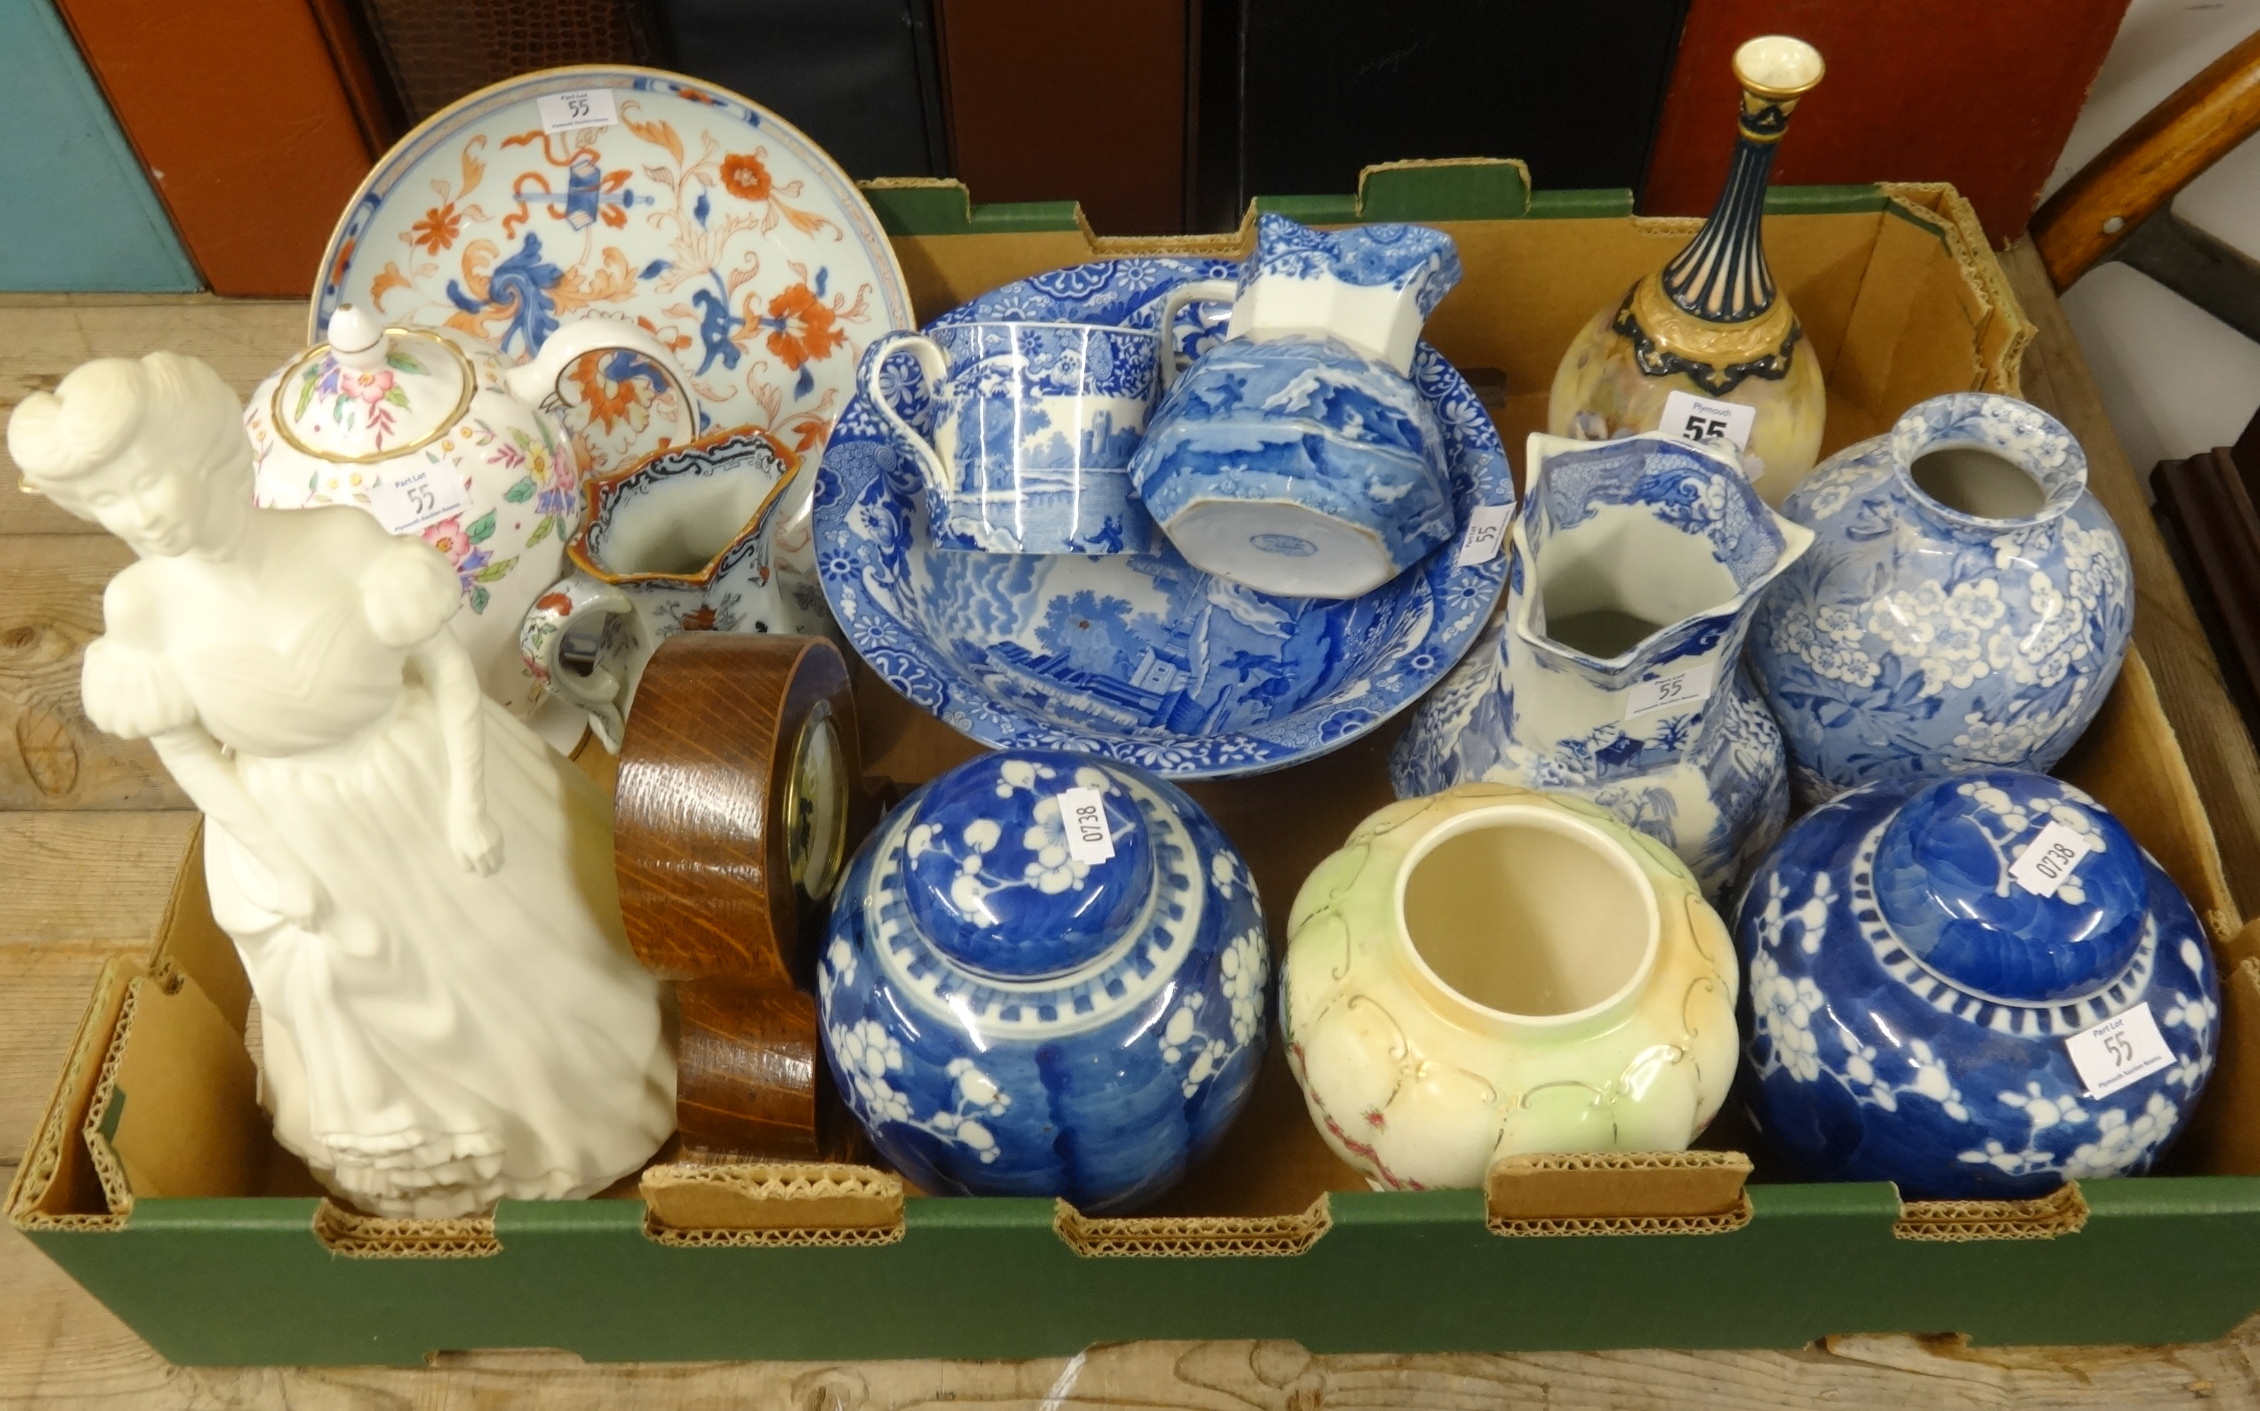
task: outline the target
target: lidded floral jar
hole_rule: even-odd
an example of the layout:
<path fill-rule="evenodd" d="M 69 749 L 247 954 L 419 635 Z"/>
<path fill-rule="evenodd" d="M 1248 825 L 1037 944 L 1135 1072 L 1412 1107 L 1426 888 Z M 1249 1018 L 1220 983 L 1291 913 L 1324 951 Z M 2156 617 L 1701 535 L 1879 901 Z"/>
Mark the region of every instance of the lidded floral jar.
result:
<path fill-rule="evenodd" d="M 1167 1191 L 1221 1136 L 1247 1100 L 1264 1051 L 1269 958 L 1258 898 L 1246 865 L 1210 819 L 1182 791 L 1137 768 L 1062 752 L 1024 751 L 983 755 L 918 789 L 866 840 L 837 892 L 818 978 L 825 1050 L 840 1092 L 884 1159 L 933 1194 L 1062 1196 L 1089 1213 L 1133 1209 Z"/>
<path fill-rule="evenodd" d="M 1750 637 L 1751 661 L 1787 742 L 1794 786 L 1815 801 L 1868 782 L 2005 766 L 2047 771 L 2075 744 L 2110 692 L 2131 635 L 2133 589 L 2127 552 L 2109 515 L 2087 487 L 2086 456 L 2067 428 L 2048 414 L 2015 398 L 1961 392 L 1917 403 L 1885 434 L 1846 448 L 1824 462 L 1781 506 L 1783 516 L 1814 531 L 1813 547 L 1762 600 Z"/>
<path fill-rule="evenodd" d="M 1736 971 L 1730 937 L 1685 864 L 1660 844 L 1585 801 L 1496 784 L 1470 784 L 1377 811 L 1309 876 L 1293 905 L 1280 1004 L 1290 1066 L 1325 1142 L 1377 1188 L 1477 1188 L 1496 1158 L 1522 1153 L 1684 1150 L 1723 1106 L 1736 1065 Z"/>
<path fill-rule="evenodd" d="M 244 414 L 255 452 L 255 503 L 279 510 L 350 504 L 364 508 L 395 534 L 420 536 L 446 554 L 458 578 L 462 605 L 451 624 L 472 653 L 485 692 L 517 714 L 531 714 L 544 693 L 518 652 L 519 626 L 536 597 L 561 573 L 564 547 L 579 524 L 584 457 L 551 406 L 557 380 L 580 359 L 614 348 L 632 351 L 687 387 L 671 353 L 651 333 L 612 319 L 584 319 L 558 328 L 530 362 L 514 365 L 490 345 L 450 328 L 387 327 L 365 309 L 344 304 L 330 317 L 327 339 L 270 376 L 253 394 Z"/>
<path fill-rule="evenodd" d="M 2206 938 L 2187 899 L 2116 818 L 2075 787 L 2040 774 L 1999 769 L 1939 779 L 1887 781 L 1845 793 L 1797 822 L 1753 877 L 1741 903 L 1736 936 L 1748 974 L 1746 1101 L 1768 1145 L 1806 1179 L 1895 1182 L 1909 1199 L 2018 1199 L 2046 1194 L 2067 1179 L 2140 1174 L 2152 1166 L 2191 1114 L 2215 1060 L 2220 1016 L 2217 974 Z"/>

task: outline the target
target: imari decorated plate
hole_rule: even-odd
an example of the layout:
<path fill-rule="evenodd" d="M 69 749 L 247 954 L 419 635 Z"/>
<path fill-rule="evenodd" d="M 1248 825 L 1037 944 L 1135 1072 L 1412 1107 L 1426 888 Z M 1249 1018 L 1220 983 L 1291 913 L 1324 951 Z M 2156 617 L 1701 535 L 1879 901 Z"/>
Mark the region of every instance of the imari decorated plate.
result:
<path fill-rule="evenodd" d="M 523 360 L 566 320 L 591 315 L 636 321 L 675 349 L 712 427 L 758 427 L 813 460 L 847 402 L 862 349 L 884 332 L 913 326 L 910 299 L 892 250 L 868 202 L 824 151 L 788 123 L 736 94 L 677 75 L 625 66 L 576 66 L 522 76 L 477 92 L 430 117 L 393 148 L 365 180 L 327 247 L 307 335 L 319 343 L 331 312 L 345 301 L 376 309 L 391 325 L 451 325 Z M 587 444 L 592 474 L 660 444 L 695 439 L 693 416 L 651 368 L 629 352 L 577 363 L 560 389 L 567 425 Z"/>
<path fill-rule="evenodd" d="M 1438 682 L 1477 638 L 1504 584 L 1505 561 L 1455 535 L 1388 583 L 1354 600 L 1272 597 L 1195 570 L 1164 541 L 1155 553 L 1104 556 L 1016 555 L 934 549 L 921 481 L 902 444 L 860 392 L 850 402 L 825 450 L 816 490 L 816 564 L 835 618 L 865 661 L 895 689 L 973 739 L 1000 749 L 1057 749 L 1100 755 L 1177 777 L 1226 777 L 1268 771 L 1339 748 L 1374 729 Z M 942 317 L 937 323 L 1014 320 L 1152 328 L 1177 284 L 1237 274 L 1233 261 L 1139 257 L 1074 266 L 1005 285 Z M 1497 525 L 1516 502 L 1510 468 L 1496 429 L 1468 384 L 1432 346 L 1419 345 L 1411 377 L 1441 425 L 1457 522 Z M 935 410 L 911 357 L 888 358 L 879 382 L 904 420 L 924 432 Z M 1226 304 L 1189 306 L 1167 337 L 1193 354 L 1220 328 Z"/>

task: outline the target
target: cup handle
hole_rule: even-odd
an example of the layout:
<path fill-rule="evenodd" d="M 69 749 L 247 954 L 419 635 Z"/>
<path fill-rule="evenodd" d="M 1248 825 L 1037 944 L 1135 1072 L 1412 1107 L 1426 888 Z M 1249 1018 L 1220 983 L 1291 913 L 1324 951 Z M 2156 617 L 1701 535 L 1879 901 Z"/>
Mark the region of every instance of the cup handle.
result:
<path fill-rule="evenodd" d="M 1187 304 L 1199 301 L 1232 301 L 1238 296 L 1238 282 L 1227 278 L 1187 282 L 1172 289 L 1165 299 L 1158 327 L 1162 339 L 1158 366 L 1161 388 L 1166 389 L 1185 366 L 1174 333 L 1177 316 Z"/>
<path fill-rule="evenodd" d="M 937 402 L 944 397 L 948 374 L 946 360 L 936 342 L 921 333 L 899 331 L 885 335 L 868 349 L 860 370 L 860 385 L 883 421 L 906 444 L 922 475 L 937 496 L 948 497 L 951 479 L 931 443 L 898 414 L 880 388 L 880 375 L 887 358 L 898 351 L 911 355 L 918 363 L 926 381 L 929 396 Z"/>
<path fill-rule="evenodd" d="M 520 641 L 523 660 L 537 680 L 572 704 L 587 712 L 598 738 L 608 750 L 617 753 L 624 724 L 625 698 L 632 688 L 635 662 L 650 648 L 648 629 L 626 593 L 575 572 L 557 582 L 537 599 L 521 624 Z M 626 616 L 629 629 L 625 644 L 607 634 L 597 660 L 585 675 L 561 663 L 561 646 L 574 623 L 593 616 Z"/>
<path fill-rule="evenodd" d="M 704 410 L 674 352 L 641 327 L 608 317 L 583 317 L 555 329 L 532 359 L 503 373 L 504 384 L 516 398 L 539 405 L 553 395 L 566 370 L 581 358 L 595 352 L 616 350 L 633 352 L 651 361 L 679 396 L 692 423 L 690 434 L 695 440 L 705 419 Z"/>

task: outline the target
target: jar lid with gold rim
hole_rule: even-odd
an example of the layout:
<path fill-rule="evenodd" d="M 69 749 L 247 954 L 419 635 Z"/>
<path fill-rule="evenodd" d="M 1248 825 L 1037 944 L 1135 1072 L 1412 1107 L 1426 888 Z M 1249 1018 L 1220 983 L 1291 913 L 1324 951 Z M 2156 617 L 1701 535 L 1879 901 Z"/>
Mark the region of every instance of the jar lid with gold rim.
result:
<path fill-rule="evenodd" d="M 476 374 L 465 354 L 453 342 L 428 331 L 383 327 L 374 316 L 351 304 L 335 311 L 328 325 L 329 341 L 308 351 L 277 380 L 271 410 L 276 433 L 295 450 L 331 462 L 366 463 L 390 459 L 420 449 L 441 437 L 462 418 L 477 387 Z"/>

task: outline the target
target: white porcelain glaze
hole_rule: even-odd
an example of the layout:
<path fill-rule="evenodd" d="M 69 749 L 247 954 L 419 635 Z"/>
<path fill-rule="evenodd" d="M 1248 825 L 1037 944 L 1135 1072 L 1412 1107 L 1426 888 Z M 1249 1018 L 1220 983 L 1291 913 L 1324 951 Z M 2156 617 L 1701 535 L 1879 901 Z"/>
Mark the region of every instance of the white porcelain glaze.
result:
<path fill-rule="evenodd" d="M 474 1214 L 500 1199 L 588 1196 L 643 1164 L 672 1130 L 674 1073 L 655 983 L 627 950 L 613 884 L 609 801 L 590 781 L 479 690 L 469 655 L 447 625 L 458 608 L 457 578 L 441 554 L 342 506 L 281 513 L 251 506 L 251 451 L 234 397 L 205 364 L 161 353 L 92 363 L 18 406 L 7 439 L 29 486 L 123 538 L 140 556 L 105 592 L 105 634 L 88 645 L 81 692 L 88 716 L 109 734 L 149 741 L 205 816 L 205 871 L 214 917 L 233 939 L 262 1011 L 261 1091 L 279 1140 L 339 1197 L 382 1216 L 444 1218 Z"/>

